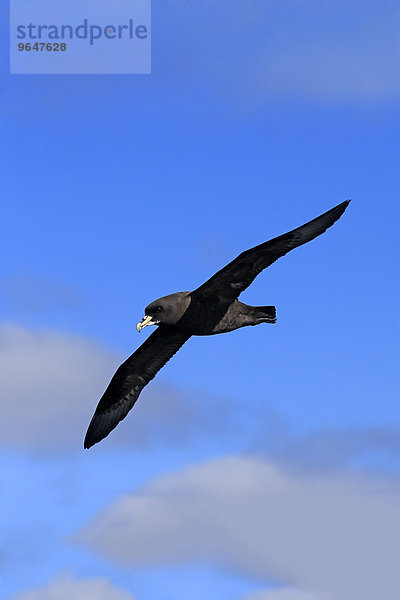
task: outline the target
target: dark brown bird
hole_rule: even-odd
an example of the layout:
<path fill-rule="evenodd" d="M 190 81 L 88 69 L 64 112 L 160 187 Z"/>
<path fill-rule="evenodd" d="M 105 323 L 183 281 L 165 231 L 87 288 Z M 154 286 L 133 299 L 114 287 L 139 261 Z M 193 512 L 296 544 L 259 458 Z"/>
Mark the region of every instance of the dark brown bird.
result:
<path fill-rule="evenodd" d="M 324 232 L 340 218 L 350 201 L 345 201 L 327 212 L 296 229 L 245 251 L 215 274 L 197 289 L 191 292 L 179 292 L 161 298 L 149 304 L 145 310 L 145 316 L 137 326 L 138 331 L 149 325 L 159 326 L 136 351 L 119 367 L 99 402 L 85 437 L 84 447 L 88 448 L 105 438 L 130 411 L 143 389 L 166 363 L 192 335 L 211 335 L 228 332 L 245 326 L 276 322 L 275 306 L 265 306 L 253 307 L 239 302 L 238 297 L 253 281 L 260 272 L 291 250 L 310 241 Z"/>

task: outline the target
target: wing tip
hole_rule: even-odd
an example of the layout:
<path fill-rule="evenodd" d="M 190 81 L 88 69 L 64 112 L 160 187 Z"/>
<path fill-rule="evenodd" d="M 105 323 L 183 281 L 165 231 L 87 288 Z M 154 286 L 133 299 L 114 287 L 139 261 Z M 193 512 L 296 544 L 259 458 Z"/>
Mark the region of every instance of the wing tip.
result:
<path fill-rule="evenodd" d="M 88 449 L 108 436 L 111 432 L 128 413 L 135 402 L 128 403 L 122 401 L 113 406 L 112 408 L 101 411 L 96 410 L 89 425 L 84 441 L 84 449 Z M 123 400 L 130 398 L 127 395 Z M 133 399 L 136 401 L 138 395 Z"/>
<path fill-rule="evenodd" d="M 89 449 L 101 441 L 106 437 L 107 437 L 110 432 L 104 433 L 99 433 L 94 430 L 93 432 L 92 432 L 88 430 L 85 437 L 84 442 L 84 446 L 83 444 L 84 449 Z"/>
<path fill-rule="evenodd" d="M 338 211 L 338 215 L 337 219 L 341 217 L 347 208 L 351 201 L 351 199 L 348 199 L 346 200 L 337 206 Z"/>
<path fill-rule="evenodd" d="M 100 439 L 95 439 L 95 436 L 90 432 L 90 428 L 89 428 L 86 434 L 84 441 L 84 446 L 83 444 L 84 449 L 89 449 L 94 445 L 100 441 Z"/>
<path fill-rule="evenodd" d="M 94 415 L 89 425 L 84 441 L 84 449 L 88 449 L 97 443 L 101 441 L 109 434 L 112 429 L 107 430 L 104 426 L 104 419 L 102 419 L 103 415 L 102 413 Z"/>
<path fill-rule="evenodd" d="M 330 209 L 341 216 L 348 206 L 351 201 L 351 199 L 348 199 L 343 202 L 339 204 L 332 209 Z"/>
<path fill-rule="evenodd" d="M 351 201 L 351 199 L 348 199 L 334 207 L 319 217 L 309 223 L 317 222 L 321 219 L 325 219 L 327 224 L 327 228 L 331 227 L 343 214 Z"/>
<path fill-rule="evenodd" d="M 339 205 L 339 206 L 343 206 L 343 211 L 345 210 L 350 203 L 351 201 L 351 199 L 348 199 L 346 200 Z"/>

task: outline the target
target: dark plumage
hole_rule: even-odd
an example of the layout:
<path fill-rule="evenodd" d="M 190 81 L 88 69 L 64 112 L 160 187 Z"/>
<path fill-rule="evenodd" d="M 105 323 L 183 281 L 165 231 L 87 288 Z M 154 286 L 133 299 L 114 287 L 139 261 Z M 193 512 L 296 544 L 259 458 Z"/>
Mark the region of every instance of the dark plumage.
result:
<path fill-rule="evenodd" d="M 238 297 L 252 282 L 261 271 L 294 248 L 308 242 L 323 233 L 342 215 L 349 203 L 347 200 L 313 220 L 296 229 L 243 252 L 193 292 L 179 292 L 159 299 L 149 304 L 145 310 L 145 316 L 137 326 L 138 332 L 147 325 L 154 324 L 159 326 L 136 351 L 119 367 L 98 404 L 85 438 L 84 447 L 88 448 L 105 438 L 127 414 L 133 406 L 142 390 L 166 363 L 192 335 L 210 335 L 228 332 L 244 326 L 266 323 L 275 323 L 276 318 L 274 306 L 251 307 L 238 301 Z"/>

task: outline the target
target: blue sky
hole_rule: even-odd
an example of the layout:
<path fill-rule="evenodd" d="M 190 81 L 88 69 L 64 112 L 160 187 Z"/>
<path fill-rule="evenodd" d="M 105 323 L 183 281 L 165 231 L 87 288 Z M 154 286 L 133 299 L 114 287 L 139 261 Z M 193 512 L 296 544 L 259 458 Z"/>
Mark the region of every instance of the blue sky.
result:
<path fill-rule="evenodd" d="M 311 600 L 326 592 L 333 599 L 394 597 L 398 584 L 393 556 L 398 556 L 398 533 L 400 426 L 398 403 L 398 259 L 400 79 L 398 69 L 400 10 L 392 2 L 185 2 L 152 2 L 152 75 L 127 76 L 19 76 L 8 75 L 8 12 L 0 8 L 2 38 L 0 97 L 3 180 L 0 360 L 2 411 L 1 435 L 3 540 L 0 598 L 10 600 L 81 598 L 111 600 Z M 101 444 L 84 453 L 82 440 L 95 405 L 118 364 L 147 337 L 146 329 L 139 337 L 134 326 L 151 300 L 175 291 L 193 289 L 245 249 L 298 226 L 348 198 L 353 200 L 342 219 L 323 236 L 287 255 L 258 277 L 241 299 L 252 305 L 276 304 L 278 324 L 240 330 L 229 335 L 191 339 L 145 390 L 128 418 Z M 359 555 L 359 576 L 352 559 Z"/>

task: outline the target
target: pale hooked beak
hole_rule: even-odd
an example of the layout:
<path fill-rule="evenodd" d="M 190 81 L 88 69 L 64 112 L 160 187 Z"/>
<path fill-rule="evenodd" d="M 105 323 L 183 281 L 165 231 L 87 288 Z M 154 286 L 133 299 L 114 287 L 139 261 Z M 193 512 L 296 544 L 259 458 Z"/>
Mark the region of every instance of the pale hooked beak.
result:
<path fill-rule="evenodd" d="M 153 317 L 149 316 L 144 316 L 141 322 L 137 323 L 136 328 L 139 333 L 140 333 L 141 329 L 148 325 L 155 325 L 160 321 L 154 320 L 153 321 Z"/>

